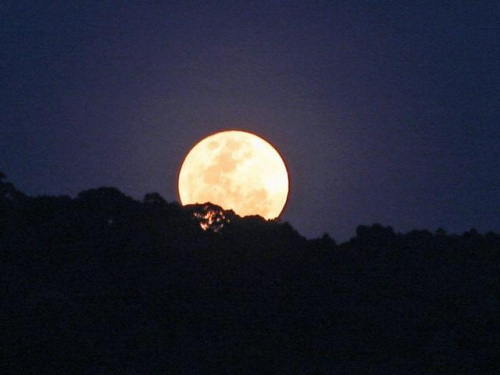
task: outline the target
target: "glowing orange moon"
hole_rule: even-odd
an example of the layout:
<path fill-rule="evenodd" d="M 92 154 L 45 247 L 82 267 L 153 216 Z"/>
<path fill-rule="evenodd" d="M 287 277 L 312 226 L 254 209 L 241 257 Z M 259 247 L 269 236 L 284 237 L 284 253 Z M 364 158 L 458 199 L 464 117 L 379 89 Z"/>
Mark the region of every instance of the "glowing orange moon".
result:
<path fill-rule="evenodd" d="M 204 138 L 189 151 L 182 164 L 178 180 L 178 190 L 182 205 L 209 202 L 220 206 L 227 210 L 231 209 L 240 216 L 259 215 L 267 219 L 273 219 L 279 216 L 286 203 L 289 190 L 289 181 L 287 169 L 281 156 L 273 146 L 262 138 L 248 132 L 231 130 L 217 133 Z"/>

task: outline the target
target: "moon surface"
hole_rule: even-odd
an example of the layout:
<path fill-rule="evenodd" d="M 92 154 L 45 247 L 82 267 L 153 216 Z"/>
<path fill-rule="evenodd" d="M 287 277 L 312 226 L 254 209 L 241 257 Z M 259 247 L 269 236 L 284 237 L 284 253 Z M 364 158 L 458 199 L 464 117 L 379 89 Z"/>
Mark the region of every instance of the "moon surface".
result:
<path fill-rule="evenodd" d="M 281 156 L 271 144 L 254 134 L 242 131 L 231 130 L 219 132 L 204 138 L 191 149 L 183 161 L 178 178 L 178 188 L 180 200 L 183 205 L 210 202 L 220 206 L 226 210 L 232 209 L 238 216 L 259 215 L 266 219 L 273 219 L 278 217 L 286 204 L 289 190 L 289 181 L 287 169 Z"/>

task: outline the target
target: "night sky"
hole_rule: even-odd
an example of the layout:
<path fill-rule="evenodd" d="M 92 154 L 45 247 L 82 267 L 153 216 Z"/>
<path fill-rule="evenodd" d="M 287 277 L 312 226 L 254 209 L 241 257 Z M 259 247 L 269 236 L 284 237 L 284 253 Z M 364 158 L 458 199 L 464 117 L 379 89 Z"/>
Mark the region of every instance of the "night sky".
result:
<path fill-rule="evenodd" d="M 1 49 L 0 70 L 0 168 L 20 190 L 30 195 L 75 195 L 82 190 L 110 185 L 137 199 L 155 190 L 168 201 L 177 201 L 177 174 L 184 156 L 193 145 L 207 135 L 223 129 L 249 130 L 276 145 L 288 164 L 291 180 L 291 194 L 282 218 L 307 237 L 317 237 L 327 232 L 338 241 L 350 238 L 359 224 L 382 223 L 400 231 L 441 228 L 458 234 L 473 227 L 480 231 L 500 231 L 500 1 L 177 1 L 37 1 L 6 0 L 0 6 Z"/>

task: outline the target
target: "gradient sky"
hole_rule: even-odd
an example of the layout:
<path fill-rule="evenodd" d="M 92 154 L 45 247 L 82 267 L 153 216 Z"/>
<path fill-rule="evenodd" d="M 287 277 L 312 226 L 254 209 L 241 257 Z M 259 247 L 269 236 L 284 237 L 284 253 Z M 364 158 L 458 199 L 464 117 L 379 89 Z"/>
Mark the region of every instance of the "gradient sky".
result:
<path fill-rule="evenodd" d="M 31 195 L 76 195 L 80 190 L 111 185 L 136 198 L 156 190 L 169 201 L 177 200 L 177 173 L 184 156 L 193 145 L 207 135 L 223 129 L 240 129 L 257 133 L 275 145 L 287 161 L 291 177 L 291 194 L 283 218 L 307 237 L 317 237 L 326 232 L 339 241 L 354 235 L 356 225 L 378 223 L 393 226 L 396 231 L 443 228 L 457 234 L 474 227 L 482 232 L 500 229 L 500 2 L 496 1 L 155 1 L 37 1 L 6 0 L 0 6 L 0 168 L 19 189 Z"/>

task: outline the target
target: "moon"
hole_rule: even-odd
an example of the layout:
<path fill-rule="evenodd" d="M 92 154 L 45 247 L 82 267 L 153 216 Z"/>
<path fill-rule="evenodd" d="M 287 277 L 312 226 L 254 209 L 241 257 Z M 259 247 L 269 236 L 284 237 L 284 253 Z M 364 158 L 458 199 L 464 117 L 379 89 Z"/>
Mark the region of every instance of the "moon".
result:
<path fill-rule="evenodd" d="M 220 206 L 226 210 L 232 210 L 240 216 L 259 215 L 266 219 L 274 219 L 279 217 L 287 201 L 289 190 L 289 181 L 288 172 L 284 161 L 276 149 L 268 142 L 256 135 L 245 131 L 230 130 L 216 133 L 205 138 L 195 145 L 189 152 L 182 163 L 178 180 L 178 191 L 182 205 L 210 202 Z"/>

